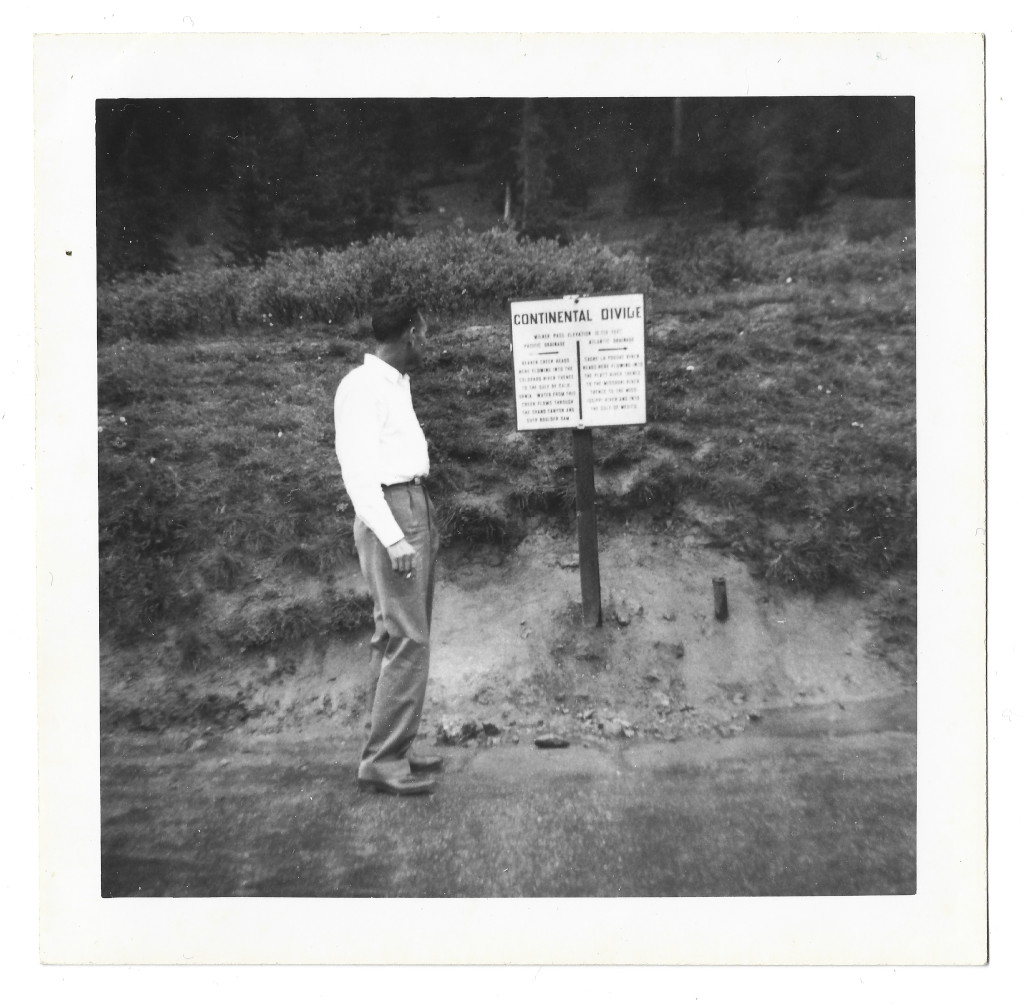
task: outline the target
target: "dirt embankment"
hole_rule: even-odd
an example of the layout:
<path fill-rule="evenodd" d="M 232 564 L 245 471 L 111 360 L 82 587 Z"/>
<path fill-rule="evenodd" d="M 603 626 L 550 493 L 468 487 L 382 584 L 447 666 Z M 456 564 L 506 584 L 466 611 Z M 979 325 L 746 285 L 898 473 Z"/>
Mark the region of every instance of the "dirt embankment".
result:
<path fill-rule="evenodd" d="M 421 737 L 433 742 L 442 728 L 467 726 L 474 742 L 508 743 L 553 730 L 584 739 L 644 736 L 669 740 L 706 733 L 736 735 L 768 709 L 882 697 L 913 688 L 913 651 L 881 643 L 872 598 L 850 595 L 818 598 L 771 589 L 701 534 L 700 525 L 675 521 L 609 531 L 599 542 L 604 625 L 596 630 L 582 625 L 576 537 L 537 526 L 509 556 L 486 548 L 442 553 L 435 611 L 431 682 Z M 104 726 L 183 730 L 185 743 L 203 742 L 203 735 L 229 727 L 255 731 L 291 730 L 360 733 L 365 725 L 367 633 L 303 642 L 284 650 L 246 652 L 191 673 L 183 673 L 175 645 L 103 653 Z M 722 623 L 714 617 L 712 578 L 727 580 L 729 618 Z M 337 570 L 338 584 L 359 587 L 359 571 L 353 562 Z"/>

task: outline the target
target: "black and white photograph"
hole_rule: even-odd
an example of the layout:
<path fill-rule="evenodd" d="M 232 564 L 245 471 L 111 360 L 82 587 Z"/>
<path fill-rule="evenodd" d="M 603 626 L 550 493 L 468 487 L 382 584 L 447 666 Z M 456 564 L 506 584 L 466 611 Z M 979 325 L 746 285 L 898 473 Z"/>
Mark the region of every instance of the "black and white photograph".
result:
<path fill-rule="evenodd" d="M 542 903 L 584 918 L 621 904 L 623 920 L 679 909 L 710 933 L 739 902 L 781 911 L 781 930 L 831 909 L 861 925 L 869 908 L 888 911 L 895 930 L 934 896 L 937 816 L 984 798 L 967 777 L 947 780 L 957 797 L 937 809 L 928 763 L 942 745 L 928 729 L 942 649 L 934 596 L 975 588 L 979 567 L 953 572 L 955 546 L 936 556 L 935 450 L 959 448 L 968 510 L 984 495 L 977 439 L 935 443 L 936 366 L 950 367 L 934 280 L 940 227 L 920 213 L 931 192 L 931 98 L 913 86 L 836 87 L 825 80 L 717 90 L 663 72 L 649 92 L 610 73 L 573 92 L 515 77 L 466 89 L 308 83 L 301 89 L 169 92 L 126 76 L 77 101 L 78 127 L 92 138 L 91 253 L 64 252 L 91 265 L 94 316 L 77 319 L 94 348 L 95 386 L 84 393 L 96 443 L 74 498 L 91 521 L 92 599 L 78 614 L 96 653 L 86 757 L 95 768 L 93 892 L 107 911 L 147 903 L 214 901 L 231 911 L 286 901 L 331 910 L 473 901 L 501 911 Z M 961 706 L 976 711 L 985 666 L 980 648 L 960 657 Z M 977 944 L 977 861 L 958 855 L 967 885 L 963 953 Z M 984 820 L 966 812 L 946 838 L 973 846 Z M 400 63 L 409 40 L 380 38 L 371 58 Z M 979 275 L 965 275 L 961 311 L 973 320 Z M 966 332 L 963 371 L 974 377 L 979 347 Z M 971 591 L 959 636 L 976 640 Z M 849 944 L 830 955 L 825 960 L 870 961 Z M 974 50 L 959 36 L 968 79 Z M 706 959 L 735 960 L 738 943 Z"/>
<path fill-rule="evenodd" d="M 676 896 L 913 894 L 915 887 L 916 533 L 914 98 L 911 97 L 97 101 L 98 392 L 103 895 Z M 631 322 L 610 304 L 635 293 L 636 351 L 616 351 Z M 592 419 L 574 406 L 600 394 L 617 405 Z M 514 372 L 509 325 L 525 330 Z M 618 406 L 635 390 L 646 415 Z"/>

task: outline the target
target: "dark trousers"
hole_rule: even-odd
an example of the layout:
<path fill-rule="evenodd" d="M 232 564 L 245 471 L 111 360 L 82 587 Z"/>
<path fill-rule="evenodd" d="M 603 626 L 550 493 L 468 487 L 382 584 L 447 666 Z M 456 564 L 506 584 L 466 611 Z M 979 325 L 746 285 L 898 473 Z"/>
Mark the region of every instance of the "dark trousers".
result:
<path fill-rule="evenodd" d="M 433 506 L 424 487 L 409 484 L 385 489 L 385 497 L 405 537 L 416 550 L 412 577 L 393 572 L 387 550 L 361 518 L 355 520 L 354 535 L 362 571 L 373 597 L 375 628 L 371 644 L 371 685 L 372 703 L 370 732 L 361 757 L 358 772 L 360 778 L 390 777 L 410 773 L 407 757 L 420 725 L 429 670 L 430 636 L 436 555 L 440 544 Z"/>

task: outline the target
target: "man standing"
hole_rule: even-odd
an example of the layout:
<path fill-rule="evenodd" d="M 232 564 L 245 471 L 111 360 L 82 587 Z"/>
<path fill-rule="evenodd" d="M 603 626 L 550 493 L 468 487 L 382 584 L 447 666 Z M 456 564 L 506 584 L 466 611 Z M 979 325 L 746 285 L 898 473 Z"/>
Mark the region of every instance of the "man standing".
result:
<path fill-rule="evenodd" d="M 358 767 L 359 788 L 397 795 L 428 794 L 434 790 L 434 780 L 426 775 L 441 769 L 441 757 L 412 755 L 411 747 L 419 729 L 429 668 L 430 636 L 435 561 L 440 541 L 434 510 L 422 480 L 429 472 L 427 444 L 413 409 L 408 373 L 420 366 L 428 326 L 414 301 L 389 301 L 373 311 L 372 328 L 377 350 L 340 382 L 335 398 L 336 449 L 346 489 L 355 511 L 354 535 L 362 571 L 373 596 L 375 628 L 371 644 L 372 707 L 370 731 Z"/>

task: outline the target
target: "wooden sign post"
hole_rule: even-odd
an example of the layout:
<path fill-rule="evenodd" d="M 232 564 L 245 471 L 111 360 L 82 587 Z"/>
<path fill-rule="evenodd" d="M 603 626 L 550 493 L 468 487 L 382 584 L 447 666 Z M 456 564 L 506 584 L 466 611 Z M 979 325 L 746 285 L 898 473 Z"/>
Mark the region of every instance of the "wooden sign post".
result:
<path fill-rule="evenodd" d="M 591 429 L 573 429 L 573 446 L 576 493 L 576 504 L 583 621 L 587 626 L 600 627 L 602 622 L 600 577 L 595 500 L 593 446 Z"/>
<path fill-rule="evenodd" d="M 601 626 L 601 597 L 596 521 L 592 427 L 612 425 L 637 425 L 646 423 L 644 328 L 644 301 L 642 294 L 604 296 L 567 296 L 559 299 L 515 301 L 510 304 L 510 314 L 518 431 L 572 428 L 581 582 L 584 623 L 594 627 Z"/>

